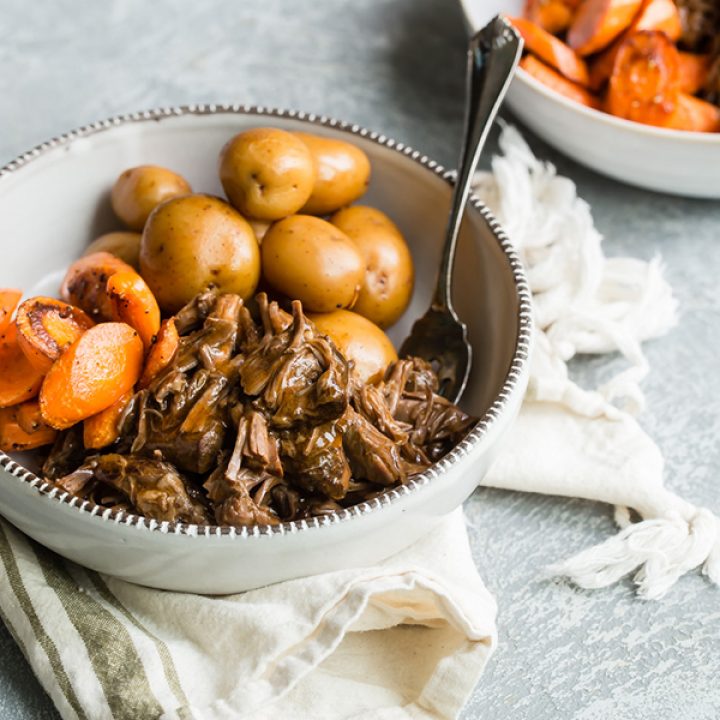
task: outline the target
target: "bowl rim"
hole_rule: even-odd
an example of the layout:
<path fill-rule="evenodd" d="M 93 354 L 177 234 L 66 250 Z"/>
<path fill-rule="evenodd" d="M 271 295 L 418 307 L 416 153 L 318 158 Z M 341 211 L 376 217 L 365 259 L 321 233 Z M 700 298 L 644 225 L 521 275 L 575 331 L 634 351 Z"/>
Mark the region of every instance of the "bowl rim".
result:
<path fill-rule="evenodd" d="M 707 144 L 711 146 L 720 145 L 720 132 L 705 132 L 680 130 L 650 125 L 618 117 L 604 111 L 585 106 L 568 98 L 548 87 L 532 76 L 524 68 L 518 67 L 516 71 L 517 78 L 532 90 L 544 96 L 549 100 L 559 104 L 583 118 L 596 122 L 604 123 L 620 130 L 656 138 L 661 141 L 671 141 L 684 143 Z"/>
<path fill-rule="evenodd" d="M 123 511 L 114 511 L 74 496 L 25 468 L 4 452 L 0 450 L 0 468 L 37 491 L 39 495 L 73 508 L 93 522 L 121 525 L 168 534 L 198 537 L 222 537 L 232 539 L 292 534 L 348 522 L 394 504 L 427 485 L 469 454 L 472 449 L 497 423 L 516 392 L 524 390 L 523 379 L 528 372 L 532 329 L 531 294 L 522 263 L 509 238 L 489 209 L 474 195 L 470 195 L 469 203 L 486 221 L 509 265 L 518 302 L 518 327 L 513 355 L 502 386 L 493 402 L 467 436 L 444 457 L 404 485 L 390 489 L 373 499 L 327 515 L 276 524 L 237 528 L 229 526 L 195 524 L 155 520 Z M 237 104 L 192 104 L 164 107 L 119 115 L 76 128 L 42 143 L 23 153 L 0 169 L 0 182 L 22 167 L 52 150 L 70 144 L 79 139 L 101 133 L 123 125 L 144 122 L 155 122 L 179 116 L 237 115 L 296 120 L 312 125 L 331 128 L 365 139 L 409 158 L 425 169 L 431 171 L 449 185 L 453 184 L 454 174 L 426 155 L 381 133 L 324 115 L 262 106 Z"/>

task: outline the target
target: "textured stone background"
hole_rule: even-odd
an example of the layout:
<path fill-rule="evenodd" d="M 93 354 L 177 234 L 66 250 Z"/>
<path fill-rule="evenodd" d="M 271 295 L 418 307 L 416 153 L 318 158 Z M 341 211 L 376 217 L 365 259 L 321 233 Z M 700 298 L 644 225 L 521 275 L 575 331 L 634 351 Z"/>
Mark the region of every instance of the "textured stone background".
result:
<path fill-rule="evenodd" d="M 239 102 L 299 108 L 351 120 L 401 139 L 452 167 L 461 118 L 464 27 L 454 0 L 266 0 L 182 2 L 166 0 L 56 0 L 52 3 L 3 0 L 0 23 L 0 164 L 47 138 L 81 124 L 127 111 L 188 102 Z M 476 562 L 499 603 L 500 646 L 464 714 L 464 718 L 702 719 L 720 714 L 720 594 L 696 574 L 684 578 L 662 602 L 644 603 L 634 598 L 630 581 L 606 590 L 588 592 L 538 578 L 544 565 L 603 539 L 614 530 L 610 508 L 586 502 L 481 490 L 466 505 Z M 629 254 L 649 258 L 660 252 L 681 302 L 681 324 L 670 336 L 647 345 L 653 372 L 645 384 L 649 408 L 641 420 L 666 453 L 668 484 L 691 500 L 720 512 L 717 471 L 720 466 L 718 376 L 720 301 L 720 204 L 645 193 L 596 176 L 530 137 L 534 150 L 576 181 L 581 195 L 590 202 L 610 254 Z M 0 718 L 39 720 L 58 717 L 5 629 L 0 630 Z M 585 383 L 608 372 L 607 358 L 576 362 L 575 370 Z"/>

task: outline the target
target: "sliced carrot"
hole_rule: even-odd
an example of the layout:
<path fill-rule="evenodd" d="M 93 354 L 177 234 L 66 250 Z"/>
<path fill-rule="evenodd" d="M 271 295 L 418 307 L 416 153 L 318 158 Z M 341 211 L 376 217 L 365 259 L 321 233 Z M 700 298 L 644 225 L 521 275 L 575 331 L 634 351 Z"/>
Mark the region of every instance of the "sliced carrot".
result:
<path fill-rule="evenodd" d="M 567 35 L 567 42 L 577 53 L 583 56 L 592 54 L 606 47 L 625 30 L 629 27 L 642 5 L 643 0 L 584 0 L 576 13 Z"/>
<path fill-rule="evenodd" d="M 574 10 L 578 3 L 578 0 L 526 0 L 524 11 L 525 17 L 553 35 L 564 32 L 570 25 L 574 14 Z"/>
<path fill-rule="evenodd" d="M 18 304 L 22 295 L 22 291 L 14 289 L 0 289 L 0 334 L 2 334 L 9 325 L 11 321 L 12 315 Z"/>
<path fill-rule="evenodd" d="M 520 66 L 538 81 L 569 99 L 592 108 L 600 108 L 598 99 L 584 88 L 568 80 L 533 56 L 528 54 L 520 62 Z"/>
<path fill-rule="evenodd" d="M 675 111 L 679 92 L 679 62 L 677 49 L 664 33 L 657 31 L 642 31 L 634 34 L 625 39 L 618 50 L 609 84 L 606 101 L 607 111 L 619 117 L 652 125 L 662 126 L 667 124 Z"/>
<path fill-rule="evenodd" d="M 700 55 L 681 51 L 679 54 L 679 84 L 681 92 L 687 93 L 693 95 L 703 88 L 707 81 L 712 63 L 710 55 Z"/>
<path fill-rule="evenodd" d="M 176 328 L 174 317 L 163 321 L 155 339 L 151 346 L 146 358 L 144 368 L 138 384 L 140 388 L 148 387 L 154 378 L 162 372 L 172 361 L 179 346 L 179 334 Z"/>
<path fill-rule="evenodd" d="M 122 271 L 133 271 L 132 267 L 108 252 L 98 252 L 83 257 L 77 260 L 69 267 L 61 288 L 61 297 L 69 303 L 83 310 L 92 318 L 97 321 L 107 321 L 112 319 L 112 305 L 107 293 L 107 281 L 114 273 Z"/>
<path fill-rule="evenodd" d="M 679 93 L 676 111 L 670 119 L 667 126 L 674 129 L 701 132 L 720 132 L 720 108 L 713 104 L 685 93 Z"/>
<path fill-rule="evenodd" d="M 17 326 L 12 322 L 0 338 L 0 408 L 14 405 L 33 398 L 37 395 L 42 383 L 43 374 L 31 365 L 20 348 L 17 337 Z"/>
<path fill-rule="evenodd" d="M 655 30 L 663 32 L 673 41 L 677 41 L 681 35 L 682 29 L 680 16 L 678 8 L 673 0 L 644 0 L 643 5 L 628 29 L 607 48 L 592 60 L 590 68 L 590 88 L 597 91 L 609 80 L 618 50 L 623 41 L 634 32 Z"/>
<path fill-rule="evenodd" d="M 512 18 L 511 22 L 522 36 L 527 49 L 549 65 L 553 67 L 569 80 L 587 86 L 589 82 L 589 75 L 586 63 L 571 48 L 536 24 L 526 18 Z"/>
<path fill-rule="evenodd" d="M 34 400 L 19 405 L 0 409 L 0 450 L 7 452 L 21 451 L 34 449 L 54 442 L 58 432 L 44 423 L 40 414 L 38 403 Z"/>
<path fill-rule="evenodd" d="M 81 334 L 94 325 L 93 321 L 81 310 L 60 300 L 40 296 L 31 298 L 23 302 L 18 309 L 16 321 L 19 345 L 32 365 L 43 373 L 47 372 L 55 361 Z"/>
<path fill-rule="evenodd" d="M 138 332 L 147 350 L 150 347 L 159 330 L 161 317 L 158 304 L 152 292 L 144 280 L 138 273 L 132 270 L 115 272 L 107 281 L 107 291 L 110 298 L 112 309 L 112 316 L 114 320 L 127 323 Z"/>
<path fill-rule="evenodd" d="M 679 39 L 682 33 L 682 24 L 679 10 L 674 0 L 644 0 L 643 4 L 629 28 L 630 32 L 658 30 L 665 33 L 669 39 L 675 42 Z"/>
<path fill-rule="evenodd" d="M 106 447 L 116 441 L 120 433 L 119 422 L 126 408 L 134 393 L 130 390 L 124 394 L 112 405 L 99 413 L 84 420 L 83 429 L 84 446 L 88 449 L 100 449 Z"/>
<path fill-rule="evenodd" d="M 99 324 L 89 329 L 68 349 L 55 362 L 46 376 L 40 391 L 40 409 L 45 422 L 57 429 L 65 429 L 109 407 L 116 402 L 135 385 L 141 373 L 144 353 L 143 344 L 137 332 L 127 324 L 111 322 Z"/>

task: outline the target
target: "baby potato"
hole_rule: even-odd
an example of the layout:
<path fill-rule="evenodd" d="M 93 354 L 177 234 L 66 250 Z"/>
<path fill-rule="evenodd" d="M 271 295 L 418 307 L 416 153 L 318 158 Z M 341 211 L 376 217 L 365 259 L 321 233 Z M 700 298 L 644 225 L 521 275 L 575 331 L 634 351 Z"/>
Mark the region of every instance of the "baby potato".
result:
<path fill-rule="evenodd" d="M 276 128 L 256 128 L 239 133 L 228 142 L 221 151 L 219 166 L 220 179 L 230 203 L 244 215 L 260 220 L 277 220 L 297 212 L 307 201 L 312 191 L 315 177 L 315 169 L 311 153 L 305 144 L 291 133 Z"/>
<path fill-rule="evenodd" d="M 305 215 L 293 215 L 272 225 L 264 237 L 261 248 L 263 276 L 271 287 L 290 298 L 300 300 L 307 311 L 328 312 L 335 309 L 351 307 L 357 298 L 364 277 L 364 262 L 360 252 L 352 241 L 340 230 L 322 219 Z"/>
<path fill-rule="evenodd" d="M 258 244 L 252 229 L 248 222 L 229 205 L 217 198 L 201 194 L 195 194 L 169 200 L 156 208 L 148 219 L 142 237 L 140 249 L 140 264 L 141 274 L 154 294 L 162 310 L 173 314 L 200 292 L 213 285 L 223 292 L 235 293 L 246 299 L 252 296 L 258 283 L 260 271 L 260 258 Z"/>
<path fill-rule="evenodd" d="M 306 144 L 312 155 L 315 165 L 316 177 L 310 197 L 303 207 L 301 212 L 309 214 L 323 215 L 331 213 L 353 202 L 365 193 L 369 182 L 371 169 L 368 157 L 361 149 L 350 143 L 344 141 L 301 132 L 292 133 Z"/>
<path fill-rule="evenodd" d="M 168 169 L 159 166 L 145 165 L 125 170 L 117 179 L 111 191 L 111 202 L 115 214 L 132 230 L 142 231 L 146 221 L 153 209 L 165 200 L 190 193 L 191 188 L 188 182 L 180 175 Z"/>
<path fill-rule="evenodd" d="M 344 232 L 358 247 L 364 258 L 366 270 L 363 285 L 353 310 L 383 328 L 393 325 L 405 311 L 411 299 L 414 282 L 414 269 L 411 253 L 399 229 L 386 215 L 377 209 L 365 206 L 354 206 L 340 210 L 332 216 L 329 221 Z"/>
<path fill-rule="evenodd" d="M 119 231 L 121 232 L 111 232 L 100 236 L 91 242 L 83 253 L 83 257 L 98 252 L 107 252 L 119 258 L 138 271 L 139 267 L 139 255 L 140 249 L 141 233 Z"/>
<path fill-rule="evenodd" d="M 328 336 L 347 359 L 354 362 L 354 370 L 358 378 L 365 383 L 374 383 L 382 378 L 388 365 L 399 357 L 386 334 L 376 325 L 357 313 L 341 309 L 328 313 L 318 314 L 312 313 L 308 316 L 315 324 L 319 332 Z"/>

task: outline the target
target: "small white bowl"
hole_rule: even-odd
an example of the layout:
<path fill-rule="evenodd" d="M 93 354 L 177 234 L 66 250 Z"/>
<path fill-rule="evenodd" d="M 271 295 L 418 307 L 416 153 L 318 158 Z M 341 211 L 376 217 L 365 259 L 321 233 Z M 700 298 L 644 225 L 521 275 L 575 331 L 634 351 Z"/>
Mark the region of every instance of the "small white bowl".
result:
<path fill-rule="evenodd" d="M 720 133 L 687 132 L 650 126 L 622 119 L 573 102 L 542 84 L 519 67 L 507 95 L 507 101 L 514 114 L 539 136 L 580 163 L 611 177 L 646 189 L 699 198 L 720 198 Z M 474 33 L 499 12 L 515 17 L 522 14 L 524 0 L 460 0 L 469 27 Z"/>
<path fill-rule="evenodd" d="M 498 442 L 518 413 L 527 382 L 531 325 L 530 298 L 520 262 L 509 241 L 486 208 L 474 199 L 467 213 L 459 243 L 455 298 L 459 315 L 467 322 L 475 356 L 470 384 L 463 399 L 464 408 L 482 418 L 474 430 L 446 457 L 412 482 L 336 515 L 274 526 L 235 528 L 162 523 L 102 508 L 62 493 L 31 471 L 31 458 L 0 455 L 0 508 L 3 515 L 34 539 L 76 562 L 132 582 L 167 589 L 207 593 L 236 592 L 299 576 L 374 563 L 412 543 L 472 493 L 498 451 Z M 408 312 L 391 334 L 394 342 L 401 340 L 429 302 L 442 242 L 451 189 L 447 173 L 435 162 L 402 144 L 359 127 L 299 113 L 239 107 L 196 106 L 139 113 L 94 124 L 56 138 L 19 157 L 0 172 L 0 235 L 4 260 L 0 267 L 0 287 L 22 286 L 28 293 L 56 293 L 63 270 L 95 235 L 118 227 L 109 207 L 108 190 L 122 169 L 142 163 L 164 164 L 182 173 L 196 190 L 222 194 L 215 168 L 219 151 L 228 138 L 246 127 L 269 125 L 348 139 L 366 150 L 372 162 L 372 181 L 364 201 L 385 211 L 399 224 L 410 244 L 416 264 L 417 287 Z"/>

